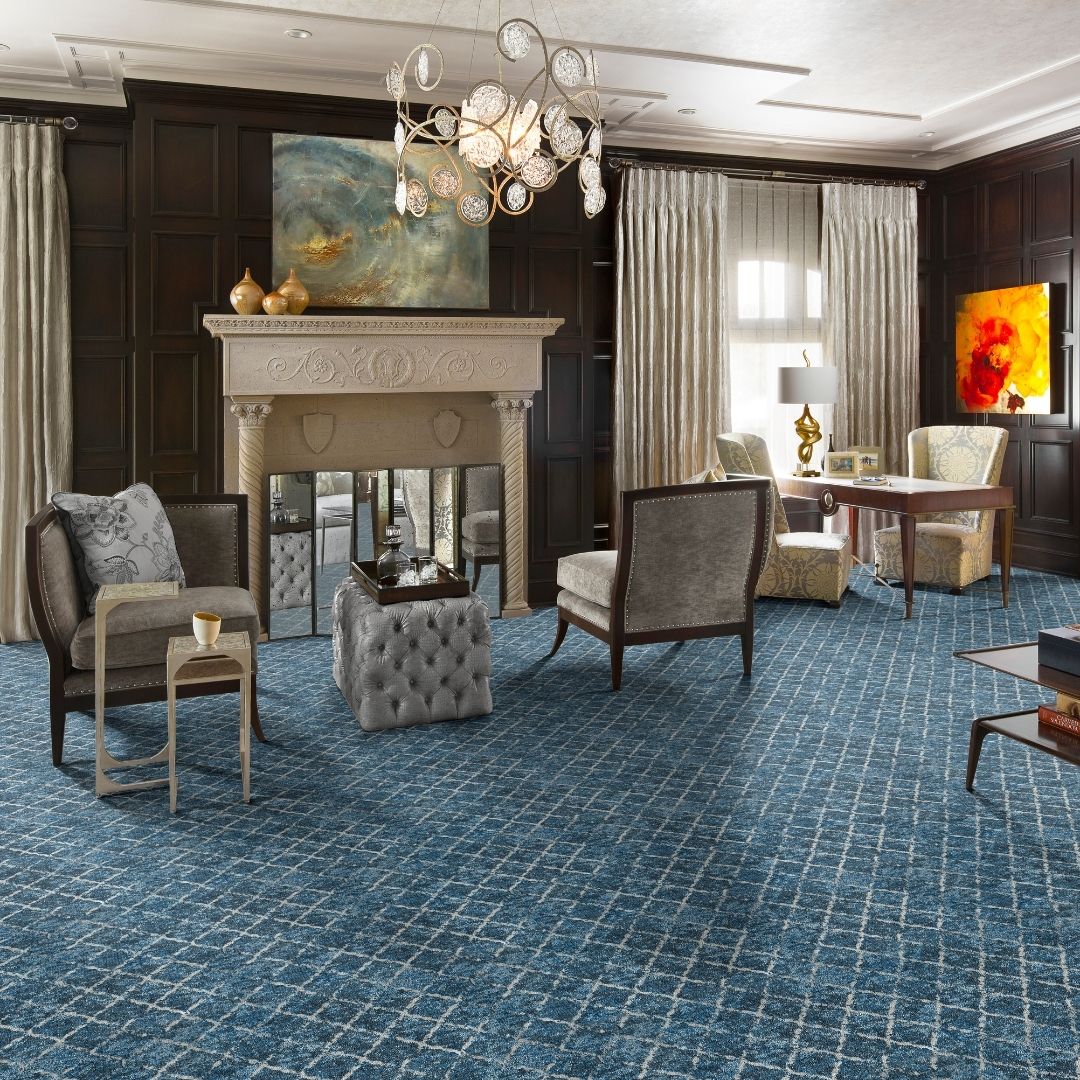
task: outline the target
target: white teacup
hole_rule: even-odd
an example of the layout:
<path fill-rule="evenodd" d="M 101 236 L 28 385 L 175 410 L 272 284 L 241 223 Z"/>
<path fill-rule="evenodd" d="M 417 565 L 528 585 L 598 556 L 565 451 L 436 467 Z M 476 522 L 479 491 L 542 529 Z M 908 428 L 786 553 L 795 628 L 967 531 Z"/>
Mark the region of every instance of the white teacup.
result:
<path fill-rule="evenodd" d="M 192 624 L 194 636 L 201 646 L 212 646 L 218 638 L 221 626 L 221 617 L 213 613 L 198 611 L 192 615 Z"/>

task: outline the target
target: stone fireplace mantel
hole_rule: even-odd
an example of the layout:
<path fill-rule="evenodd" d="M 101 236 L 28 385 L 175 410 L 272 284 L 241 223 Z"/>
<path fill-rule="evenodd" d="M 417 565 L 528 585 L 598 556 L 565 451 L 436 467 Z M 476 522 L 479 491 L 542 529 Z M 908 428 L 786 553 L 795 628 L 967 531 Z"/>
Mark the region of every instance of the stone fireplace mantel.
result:
<path fill-rule="evenodd" d="M 302 316 L 284 317 L 207 315 L 202 322 L 211 335 L 222 342 L 223 391 L 236 422 L 236 454 L 226 447 L 227 461 L 236 460 L 235 474 L 226 479 L 249 498 L 249 573 L 262 617 L 267 474 L 266 432 L 273 427 L 274 399 L 288 395 L 317 399 L 319 414 L 328 408 L 342 430 L 362 428 L 358 395 L 379 395 L 379 416 L 391 425 L 398 416 L 415 426 L 427 394 L 478 395 L 490 400 L 491 411 L 473 412 L 472 427 L 489 436 L 486 442 L 499 448 L 504 478 L 503 560 L 505 589 L 504 616 L 528 614 L 526 421 L 533 393 L 542 387 L 542 341 L 561 327 L 563 319 L 534 318 L 369 316 Z M 370 467 L 368 460 L 348 464 L 299 441 L 293 428 L 301 421 L 294 408 L 280 410 L 285 430 L 276 433 L 291 440 L 290 467 L 315 470 Z M 430 442 L 431 465 L 457 464 L 461 454 Z"/>

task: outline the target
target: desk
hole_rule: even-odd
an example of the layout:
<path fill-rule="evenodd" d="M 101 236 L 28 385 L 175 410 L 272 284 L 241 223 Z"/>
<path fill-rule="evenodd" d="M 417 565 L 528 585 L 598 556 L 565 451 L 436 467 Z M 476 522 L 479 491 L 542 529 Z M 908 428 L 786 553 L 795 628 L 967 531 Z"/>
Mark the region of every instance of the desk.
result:
<path fill-rule="evenodd" d="M 859 509 L 866 508 L 899 515 L 905 592 L 905 618 L 912 618 L 916 521 L 918 515 L 951 511 L 996 510 L 1000 516 L 1000 553 L 1002 606 L 1008 608 L 1013 536 L 1014 505 L 1012 488 L 1007 486 L 956 484 L 920 478 L 889 476 L 889 486 L 859 486 L 849 479 L 818 477 L 781 476 L 776 479 L 781 495 L 815 500 L 825 515 L 831 515 L 840 504 L 848 506 L 849 528 L 853 552 L 857 550 Z"/>
<path fill-rule="evenodd" d="M 971 792 L 983 741 L 988 734 L 994 733 L 1080 766 L 1080 741 L 1077 737 L 1038 722 L 1038 711 L 1027 711 L 977 718 L 972 725 L 967 763 L 966 788 Z M 956 652 L 955 656 L 1074 698 L 1080 697 L 1080 677 L 1038 664 L 1038 643 L 1025 643 Z"/>

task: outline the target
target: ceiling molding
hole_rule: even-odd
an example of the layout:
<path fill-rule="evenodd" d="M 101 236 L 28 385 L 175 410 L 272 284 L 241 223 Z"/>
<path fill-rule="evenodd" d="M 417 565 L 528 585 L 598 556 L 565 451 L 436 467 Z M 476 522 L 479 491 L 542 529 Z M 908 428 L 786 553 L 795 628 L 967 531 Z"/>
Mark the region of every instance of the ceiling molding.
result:
<path fill-rule="evenodd" d="M 917 114 L 902 113 L 828 105 L 770 99 L 763 99 L 757 103 L 762 106 L 847 115 L 864 116 L 907 121 L 922 121 L 923 117 Z"/>

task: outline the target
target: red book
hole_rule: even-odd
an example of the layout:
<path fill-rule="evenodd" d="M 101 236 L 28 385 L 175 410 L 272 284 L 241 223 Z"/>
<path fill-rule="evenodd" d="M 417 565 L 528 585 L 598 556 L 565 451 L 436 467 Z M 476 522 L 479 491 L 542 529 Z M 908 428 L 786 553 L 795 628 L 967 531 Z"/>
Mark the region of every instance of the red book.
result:
<path fill-rule="evenodd" d="M 1038 718 L 1039 722 L 1076 736 L 1080 736 L 1080 718 L 1047 705 L 1038 705 Z"/>

